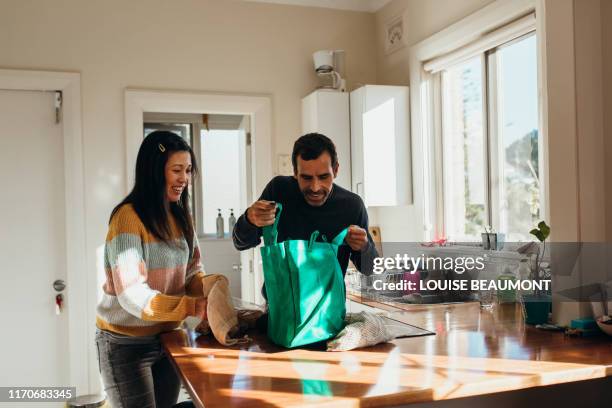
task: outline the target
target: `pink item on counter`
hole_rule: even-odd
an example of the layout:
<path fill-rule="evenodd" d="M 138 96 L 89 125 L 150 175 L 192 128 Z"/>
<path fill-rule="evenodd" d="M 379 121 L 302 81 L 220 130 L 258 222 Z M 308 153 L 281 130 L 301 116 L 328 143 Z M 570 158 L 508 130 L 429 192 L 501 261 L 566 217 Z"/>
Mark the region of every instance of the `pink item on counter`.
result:
<path fill-rule="evenodd" d="M 405 289 L 404 292 L 405 294 L 418 293 L 419 293 L 418 286 L 419 288 L 420 276 L 420 272 L 418 271 L 413 272 L 415 273 L 408 272 L 404 272 L 403 275 L 403 280 L 407 282 L 414 282 L 415 290 Z"/>

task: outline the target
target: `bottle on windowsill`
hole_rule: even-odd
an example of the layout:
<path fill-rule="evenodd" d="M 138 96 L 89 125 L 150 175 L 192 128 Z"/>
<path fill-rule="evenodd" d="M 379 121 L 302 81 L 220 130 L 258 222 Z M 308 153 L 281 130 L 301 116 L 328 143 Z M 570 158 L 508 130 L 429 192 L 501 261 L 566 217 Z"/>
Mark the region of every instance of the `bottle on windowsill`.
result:
<path fill-rule="evenodd" d="M 223 218 L 221 214 L 221 209 L 218 209 L 218 215 L 216 219 L 216 237 L 221 239 L 224 238 L 224 222 Z"/>
<path fill-rule="evenodd" d="M 231 209 L 230 210 L 230 215 L 228 219 L 228 231 L 231 235 L 232 234 L 234 227 L 236 223 L 236 219 L 233 212 L 233 208 Z"/>

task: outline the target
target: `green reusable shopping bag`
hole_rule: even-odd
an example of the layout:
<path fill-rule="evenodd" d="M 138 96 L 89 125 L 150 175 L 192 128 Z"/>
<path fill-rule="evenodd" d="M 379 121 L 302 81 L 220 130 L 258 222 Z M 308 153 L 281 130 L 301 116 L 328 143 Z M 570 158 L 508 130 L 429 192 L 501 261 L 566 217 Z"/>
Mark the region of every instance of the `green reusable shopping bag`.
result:
<path fill-rule="evenodd" d="M 348 228 L 339 233 L 331 242 L 316 242 L 319 232 L 313 232 L 309 241 L 301 240 L 289 240 L 277 243 L 279 217 L 282 211 L 282 205 L 277 203 L 278 210 L 274 224 L 263 228 L 264 245 L 261 249 L 265 286 L 268 299 L 268 337 L 275 343 L 284 347 L 291 348 L 326 340 L 336 336 L 344 327 L 345 309 L 345 287 L 342 273 L 337 257 L 338 248 L 344 241 Z"/>

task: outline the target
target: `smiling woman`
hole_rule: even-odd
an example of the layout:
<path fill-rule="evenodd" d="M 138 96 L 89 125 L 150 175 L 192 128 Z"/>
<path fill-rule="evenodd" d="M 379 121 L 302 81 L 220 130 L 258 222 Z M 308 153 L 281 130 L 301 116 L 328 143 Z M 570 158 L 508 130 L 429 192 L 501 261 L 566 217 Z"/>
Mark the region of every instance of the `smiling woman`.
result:
<path fill-rule="evenodd" d="M 112 210 L 104 254 L 106 278 L 102 300 L 98 305 L 96 322 L 98 329 L 96 340 L 101 373 L 106 392 L 112 405 L 118 407 L 145 406 L 170 406 L 176 402 L 180 382 L 173 368 L 159 345 L 159 333 L 176 328 L 185 317 L 192 316 L 206 318 L 206 299 L 202 296 L 204 275 L 200 261 L 200 254 L 189 209 L 189 183 L 193 172 L 197 172 L 197 164 L 193 151 L 182 138 L 169 131 L 155 131 L 145 138 L 138 152 L 134 189 Z"/>
<path fill-rule="evenodd" d="M 178 202 L 180 199 L 184 189 L 188 188 L 191 179 L 192 169 L 193 166 L 190 153 L 186 151 L 178 151 L 170 154 L 164 170 L 166 182 L 166 197 L 169 203 Z"/>
<path fill-rule="evenodd" d="M 220 275 L 205 275 L 201 263 L 200 252 L 189 207 L 189 188 L 192 175 L 199 170 L 194 153 L 184 139 L 170 131 L 155 131 L 146 136 L 138 152 L 134 189 L 112 210 L 104 253 L 106 279 L 103 296 L 97 308 L 97 330 L 96 340 L 101 373 L 106 393 L 113 407 L 170 406 L 176 402 L 180 383 L 177 375 L 160 345 L 159 334 L 176 328 L 189 315 L 205 320 L 220 344 L 234 344 L 230 337 L 238 323 L 236 313 L 231 304 L 227 279 Z"/>

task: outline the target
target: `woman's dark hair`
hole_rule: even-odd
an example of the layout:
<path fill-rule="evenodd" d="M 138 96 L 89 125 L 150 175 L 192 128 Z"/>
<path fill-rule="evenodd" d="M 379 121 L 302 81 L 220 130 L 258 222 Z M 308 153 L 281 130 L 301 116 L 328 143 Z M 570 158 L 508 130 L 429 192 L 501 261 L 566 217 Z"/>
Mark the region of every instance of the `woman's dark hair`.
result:
<path fill-rule="evenodd" d="M 318 158 L 324 151 L 328 152 L 331 158 L 331 166 L 335 169 L 338 163 L 338 160 L 335 146 L 331 139 L 322 134 L 316 133 L 309 133 L 297 139 L 293 148 L 292 161 L 294 172 L 297 172 L 297 158 L 298 156 L 305 160 L 312 160 Z"/>
<path fill-rule="evenodd" d="M 167 243 L 171 241 L 171 231 L 168 216 L 168 210 L 172 213 L 188 244 L 190 255 L 193 251 L 194 231 L 193 222 L 189 207 L 190 193 L 188 184 L 177 202 L 168 202 L 165 197 L 166 191 L 165 166 L 170 155 L 175 152 L 185 151 L 190 153 L 191 159 L 193 176 L 197 175 L 198 168 L 195 156 L 191 148 L 184 139 L 174 133 L 167 131 L 155 131 L 146 136 L 139 149 L 137 157 L 135 173 L 135 183 L 132 190 L 113 210 L 110 217 L 111 220 L 120 207 L 127 203 L 131 204 L 145 227 L 157 238 Z"/>

